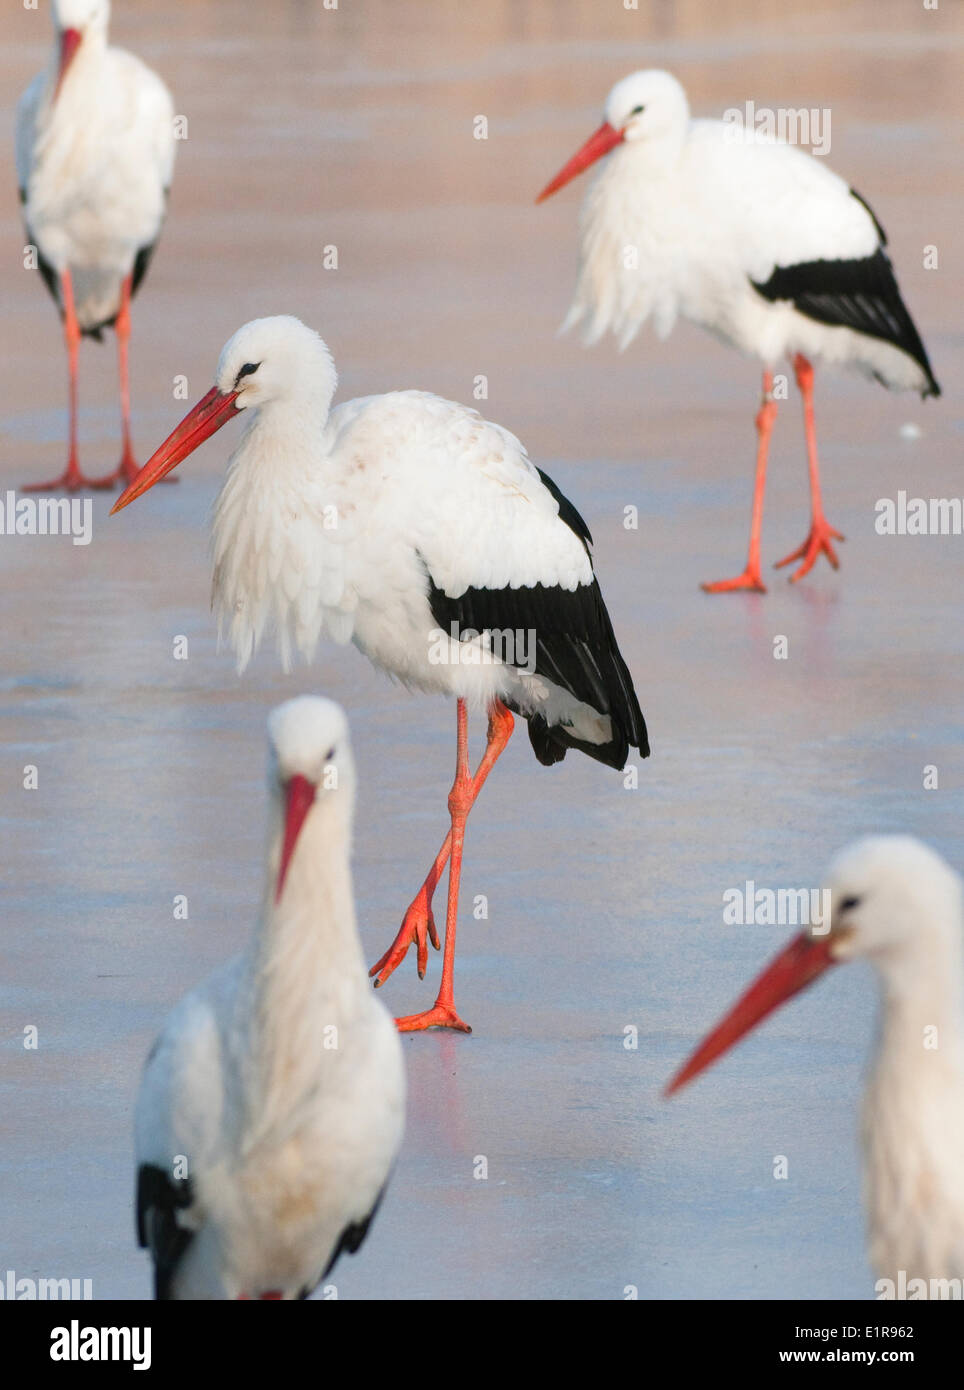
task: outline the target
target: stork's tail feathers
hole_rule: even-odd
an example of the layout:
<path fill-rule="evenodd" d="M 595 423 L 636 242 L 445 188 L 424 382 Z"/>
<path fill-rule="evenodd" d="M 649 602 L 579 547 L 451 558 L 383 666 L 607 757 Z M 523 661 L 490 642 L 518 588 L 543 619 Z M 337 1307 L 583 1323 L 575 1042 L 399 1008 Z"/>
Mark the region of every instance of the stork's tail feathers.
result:
<path fill-rule="evenodd" d="M 618 647 L 610 619 L 595 581 L 586 597 L 593 609 L 593 641 L 586 640 L 589 634 L 572 634 L 562 644 L 557 636 L 549 650 L 540 652 L 542 673 L 550 679 L 561 677 L 560 683 L 610 720 L 612 738 L 602 743 L 581 738 L 566 724 L 550 723 L 539 713 L 527 714 L 530 741 L 537 758 L 544 765 L 549 766 L 564 759 L 567 749 L 575 749 L 608 766 L 621 770 L 625 767 L 631 748 L 636 748 L 644 759 L 650 752 L 647 729 L 629 671 Z M 550 656 L 555 670 L 548 669 Z"/>

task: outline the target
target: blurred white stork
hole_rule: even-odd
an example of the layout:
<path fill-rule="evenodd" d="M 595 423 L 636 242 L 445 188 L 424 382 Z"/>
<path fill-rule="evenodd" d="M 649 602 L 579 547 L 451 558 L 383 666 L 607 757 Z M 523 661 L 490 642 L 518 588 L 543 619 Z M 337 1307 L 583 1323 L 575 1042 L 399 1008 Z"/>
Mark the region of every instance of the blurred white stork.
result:
<path fill-rule="evenodd" d="M 877 1274 L 897 1290 L 914 1280 L 963 1279 L 964 1273 L 964 928 L 961 879 L 938 854 L 912 837 L 884 836 L 857 841 L 841 853 L 829 868 L 832 920 L 800 934 L 768 966 L 674 1076 L 666 1089 L 669 1095 L 697 1075 L 777 1007 L 838 962 L 867 958 L 877 969 L 882 997 L 878 1048 L 865 1095 L 862 1130 L 870 1257 Z"/>
<path fill-rule="evenodd" d="M 625 348 L 650 316 L 660 338 L 668 335 L 680 314 L 764 363 L 762 404 L 757 417 L 758 447 L 748 560 L 741 575 L 702 586 L 709 593 L 746 589 L 765 592 L 760 565 L 760 539 L 769 441 L 776 415 L 772 372 L 782 358 L 791 358 L 804 405 L 812 516 L 808 538 L 776 567 L 800 561 L 792 582 L 807 574 L 821 553 L 837 568 L 833 539 L 844 539 L 825 519 L 821 495 L 813 406 L 813 360 L 854 367 L 891 389 L 916 389 L 923 396 L 940 394 L 921 339 L 901 298 L 888 255 L 884 231 L 866 202 L 815 156 L 741 125 L 718 120 L 692 120 L 683 86 L 668 72 L 648 69 L 617 82 L 607 99 L 604 123 L 538 196 L 541 202 L 605 154 L 610 156 L 584 202 L 579 280 L 563 329 L 583 321 L 586 341 L 595 342 L 609 328 Z"/>
<path fill-rule="evenodd" d="M 136 1111 L 137 1236 L 153 1257 L 157 1299 L 293 1299 L 309 1295 L 342 1252 L 358 1250 L 376 1210 L 400 1145 L 404 1119 L 404 1072 L 399 1038 L 390 1015 L 370 991 L 356 925 L 349 860 L 355 777 L 346 719 L 340 707 L 328 700 L 305 696 L 275 708 L 269 720 L 273 801 L 261 919 L 250 947 L 179 1003 L 150 1053 Z"/>
<path fill-rule="evenodd" d="M 222 350 L 215 385 L 156 452 L 112 508 L 115 512 L 150 488 L 231 417 L 243 411 L 246 425 L 215 509 L 213 605 L 243 668 L 272 620 L 286 666 L 293 645 L 310 661 L 322 631 L 339 643 L 352 640 L 375 664 L 410 687 L 457 697 L 457 765 L 449 803 L 451 829 L 393 944 L 371 972 L 382 984 L 415 942 L 419 976 L 425 973 L 428 938 L 439 948 L 430 902 L 447 860 L 451 858 L 442 982 L 434 1008 L 398 1021 L 406 1031 L 440 1025 L 470 1032 L 455 1010 L 452 980 L 463 835 L 467 814 L 513 729 L 513 711 L 527 718 L 532 747 L 542 764 L 554 764 L 572 747 L 614 768 L 624 767 L 631 746 L 648 753 L 645 723 L 593 571 L 587 525 L 550 479 L 530 462 L 518 438 L 469 409 L 424 392 L 404 391 L 358 399 L 331 409 L 337 378 L 328 349 L 320 337 L 294 317 L 255 320 L 241 328 Z M 468 763 L 467 703 L 488 711 L 488 745 L 474 777 Z"/>
<path fill-rule="evenodd" d="M 18 106 L 16 124 L 16 162 L 27 237 L 37 249 L 39 268 L 61 311 L 69 366 L 69 451 L 66 472 L 50 483 L 30 484 L 26 490 L 112 486 L 118 478 L 131 479 L 138 471 L 131 444 L 128 358 L 131 298 L 143 279 L 160 232 L 175 159 L 174 112 L 171 96 L 157 75 L 129 52 L 108 47 L 109 0 L 52 0 L 58 40 L 49 67 L 29 85 Z M 81 474 L 77 453 L 77 379 L 79 343 L 85 334 L 98 340 L 110 325 L 117 334 L 123 441 L 120 467 L 110 476 L 92 479 Z"/>

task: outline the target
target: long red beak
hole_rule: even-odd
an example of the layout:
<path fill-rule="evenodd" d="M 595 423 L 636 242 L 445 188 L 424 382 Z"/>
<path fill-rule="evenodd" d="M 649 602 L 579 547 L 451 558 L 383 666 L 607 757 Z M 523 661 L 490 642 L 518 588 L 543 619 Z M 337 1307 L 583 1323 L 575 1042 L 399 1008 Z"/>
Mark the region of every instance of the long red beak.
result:
<path fill-rule="evenodd" d="M 302 827 L 315 798 L 316 788 L 309 780 L 300 774 L 295 774 L 285 785 L 286 802 L 284 835 L 275 896 L 275 903 L 280 901 L 291 859 Z"/>
<path fill-rule="evenodd" d="M 60 35 L 60 57 L 57 81 L 54 96 L 56 102 L 69 67 L 83 38 L 82 32 L 75 29 L 69 28 L 62 31 Z"/>
<path fill-rule="evenodd" d="M 599 128 L 541 192 L 536 199 L 537 204 L 542 202 L 607 153 L 625 137 L 606 121 Z"/>
<path fill-rule="evenodd" d="M 222 393 L 215 386 L 199 401 L 154 454 L 143 466 L 112 507 L 111 515 L 122 509 L 152 487 L 226 423 L 231 417 L 239 412 L 235 404 L 238 392 Z"/>
<path fill-rule="evenodd" d="M 666 1086 L 663 1094 L 668 1097 L 710 1065 L 773 1011 L 807 986 L 835 962 L 831 953 L 830 936 L 815 937 L 805 931 L 796 937 L 765 968 L 722 1020 L 707 1036 Z"/>

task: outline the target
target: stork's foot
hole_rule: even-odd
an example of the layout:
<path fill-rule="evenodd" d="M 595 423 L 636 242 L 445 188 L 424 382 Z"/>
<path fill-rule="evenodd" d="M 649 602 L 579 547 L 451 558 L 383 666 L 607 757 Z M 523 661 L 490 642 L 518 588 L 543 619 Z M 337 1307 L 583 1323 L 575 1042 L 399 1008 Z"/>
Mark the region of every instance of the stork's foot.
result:
<path fill-rule="evenodd" d="M 763 584 L 759 566 L 748 566 L 743 572 L 734 578 L 708 583 L 701 584 L 701 588 L 707 593 L 711 594 L 745 590 L 762 593 L 768 592 Z"/>
<path fill-rule="evenodd" d="M 25 492 L 34 492 L 64 490 L 71 492 L 83 490 L 102 490 L 112 488 L 117 475 L 99 478 L 89 478 L 81 472 L 75 461 L 71 459 L 65 472 L 57 479 L 47 482 L 24 484 L 21 490 Z"/>
<path fill-rule="evenodd" d="M 829 524 L 824 517 L 820 516 L 814 519 L 807 540 L 793 552 L 776 563 L 775 568 L 780 568 L 798 561 L 802 561 L 799 567 L 790 577 L 790 582 L 794 584 L 810 571 L 821 553 L 825 554 L 834 569 L 839 567 L 838 558 L 831 542 L 835 540 L 842 541 L 846 538 Z"/>
<path fill-rule="evenodd" d="M 130 484 L 136 477 L 139 471 L 139 466 L 131 451 L 126 448 L 114 478 L 125 486 Z"/>
<path fill-rule="evenodd" d="M 466 1033 L 472 1033 L 471 1027 L 463 1022 L 453 1006 L 437 1001 L 433 1008 L 422 1013 L 396 1019 L 396 1026 L 400 1032 L 421 1031 L 434 1027 L 447 1028 Z"/>
<path fill-rule="evenodd" d="M 370 970 L 369 975 L 375 977 L 375 988 L 379 987 L 387 980 L 404 958 L 410 946 L 415 943 L 417 949 L 417 971 L 420 979 L 424 979 L 428 957 L 428 941 L 430 940 L 435 950 L 440 950 L 440 942 L 432 913 L 431 898 L 427 885 L 423 886 L 406 912 L 397 936 L 388 950 Z"/>

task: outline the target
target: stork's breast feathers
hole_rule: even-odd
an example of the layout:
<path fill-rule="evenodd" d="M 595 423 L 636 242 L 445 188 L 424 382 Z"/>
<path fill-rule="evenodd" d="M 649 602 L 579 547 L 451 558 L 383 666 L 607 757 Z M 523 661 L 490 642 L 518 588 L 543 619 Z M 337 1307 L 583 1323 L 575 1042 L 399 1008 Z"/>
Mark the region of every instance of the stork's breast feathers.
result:
<path fill-rule="evenodd" d="M 53 106 L 46 99 L 46 76 L 40 78 L 28 88 L 18 109 L 16 142 L 18 174 L 27 196 L 26 216 L 47 256 L 58 265 L 117 265 L 121 274 L 127 273 L 139 249 L 155 242 L 164 213 L 165 193 L 171 182 L 175 148 L 173 100 L 161 79 L 135 57 L 121 50 L 108 49 L 91 71 L 85 70 L 80 88 L 67 87 Z"/>
<path fill-rule="evenodd" d="M 592 565 L 584 539 L 585 525 L 567 502 L 568 520 L 560 515 L 560 494 L 538 473 L 515 436 L 463 406 L 421 392 L 400 392 L 341 405 L 332 414 L 321 449 L 299 457 L 291 440 L 283 447 L 255 423 L 240 445 L 214 511 L 214 609 L 243 670 L 269 625 L 276 627 L 282 660 L 287 666 L 295 649 L 310 660 L 323 633 L 342 643 L 366 631 L 365 649 L 378 661 L 387 613 L 406 625 L 427 601 L 426 569 L 437 587 L 456 597 L 470 588 L 504 589 L 541 585 L 571 590 L 592 580 Z"/>
<path fill-rule="evenodd" d="M 324 632 L 339 644 L 351 640 L 357 597 L 350 589 L 349 570 L 354 525 L 351 508 L 339 500 L 340 493 L 301 473 L 287 483 L 262 467 L 256 474 L 242 459 L 232 467 L 215 507 L 213 527 L 214 561 L 212 599 L 221 637 L 227 637 L 241 671 L 249 663 L 267 629 L 275 627 L 282 664 L 289 670 L 295 650 L 310 661 Z"/>

